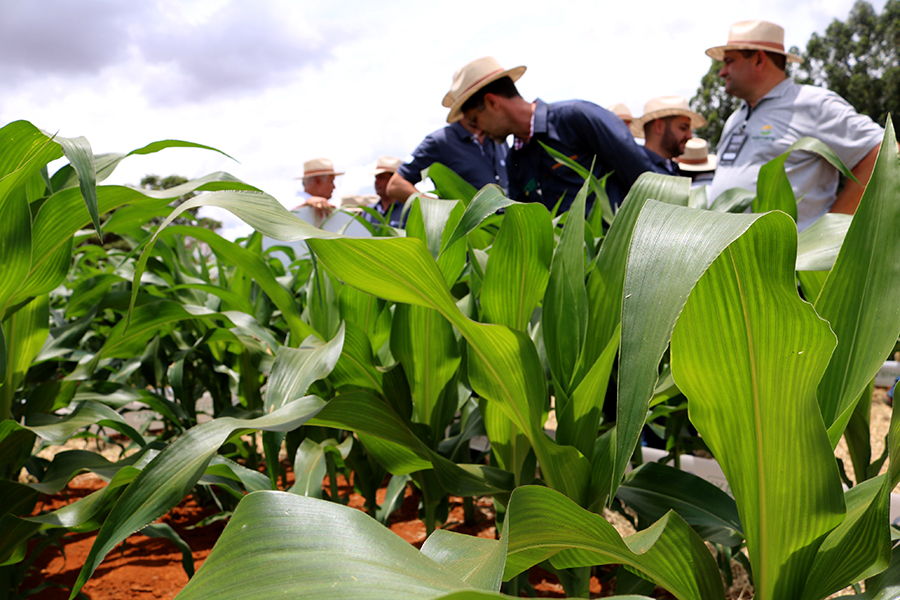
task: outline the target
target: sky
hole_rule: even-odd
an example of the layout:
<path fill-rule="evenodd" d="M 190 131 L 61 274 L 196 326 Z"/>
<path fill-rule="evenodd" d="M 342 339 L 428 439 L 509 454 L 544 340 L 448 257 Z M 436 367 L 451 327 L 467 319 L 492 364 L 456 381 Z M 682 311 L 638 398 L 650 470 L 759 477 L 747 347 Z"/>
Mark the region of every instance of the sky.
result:
<path fill-rule="evenodd" d="M 524 98 L 554 101 L 580 98 L 605 106 L 623 101 L 637 118 L 650 98 L 663 95 L 693 96 L 711 63 L 704 50 L 725 43 L 732 22 L 758 18 L 773 21 L 785 27 L 785 45 L 804 49 L 813 31 L 822 34 L 833 19 L 846 20 L 854 0 L 812 0 L 795 4 L 776 0 L 750 0 L 740 3 L 705 0 L 672 1 L 522 0 L 439 1 L 265 0 L 43 0 L 39 2 L 0 1 L 0 125 L 24 118 L 45 131 L 67 137 L 86 136 L 95 153 L 127 152 L 164 139 L 185 140 L 215 147 L 229 156 L 201 149 L 169 149 L 153 155 L 128 157 L 105 183 L 136 185 L 145 174 L 199 177 L 219 170 L 227 172 L 275 197 L 289 209 L 296 205 L 304 160 L 329 157 L 340 172 L 334 196 L 374 193 L 372 171 L 379 155 L 407 157 L 427 134 L 444 126 L 448 110 L 440 105 L 456 70 L 470 61 L 490 54 L 506 68 L 525 65 L 528 69 L 516 85 Z M 220 233 L 231 240 L 251 229 L 227 212 L 207 213 L 225 223 Z M 882 10 L 885 0 L 870 0 L 877 12 Z"/>

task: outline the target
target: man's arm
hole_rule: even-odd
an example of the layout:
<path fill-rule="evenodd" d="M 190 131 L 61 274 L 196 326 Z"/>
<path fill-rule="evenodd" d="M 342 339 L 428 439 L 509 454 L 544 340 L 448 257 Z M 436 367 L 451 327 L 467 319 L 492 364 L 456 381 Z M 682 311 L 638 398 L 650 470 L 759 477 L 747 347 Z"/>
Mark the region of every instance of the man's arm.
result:
<path fill-rule="evenodd" d="M 400 173 L 395 172 L 389 181 L 386 190 L 388 195 L 400 202 L 405 202 L 411 194 L 417 193 L 418 190 L 414 187 L 415 186 L 399 174 Z"/>
<path fill-rule="evenodd" d="M 845 183 L 844 187 L 829 210 L 833 213 L 854 214 L 858 206 L 865 187 L 868 182 L 875 164 L 879 148 L 879 146 L 875 146 L 851 171 L 859 182 L 859 184 L 849 179 Z"/>

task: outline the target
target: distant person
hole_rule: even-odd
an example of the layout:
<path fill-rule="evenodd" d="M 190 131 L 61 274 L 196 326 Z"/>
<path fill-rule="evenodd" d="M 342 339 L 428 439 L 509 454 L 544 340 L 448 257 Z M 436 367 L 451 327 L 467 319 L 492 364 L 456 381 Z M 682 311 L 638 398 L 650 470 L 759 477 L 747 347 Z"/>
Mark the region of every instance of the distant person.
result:
<path fill-rule="evenodd" d="M 475 188 L 479 190 L 486 185 L 495 184 L 506 190 L 508 186 L 506 163 L 509 150 L 505 140 L 495 141 L 461 120 L 457 119 L 446 126 L 428 135 L 412 153 L 412 159 L 398 168 L 388 184 L 387 193 L 393 198 L 402 202 L 407 200 L 409 196 L 417 191 L 414 185 L 422 180 L 421 171 L 437 162 L 441 163 L 449 168 Z M 451 92 L 446 95 L 442 102 L 445 107 L 451 107 L 454 97 Z"/>
<path fill-rule="evenodd" d="M 625 104 L 620 102 L 606 108 L 620 118 L 626 125 L 630 125 L 633 120 L 633 115 L 630 110 Z"/>
<path fill-rule="evenodd" d="M 378 200 L 369 206 L 385 219 L 391 227 L 402 227 L 401 216 L 405 199 L 399 200 L 389 195 L 387 189 L 390 181 L 402 162 L 399 158 L 388 156 L 380 156 L 376 163 L 374 187 Z M 366 220 L 374 225 L 381 225 L 382 221 L 367 212 L 365 216 Z"/>
<path fill-rule="evenodd" d="M 644 114 L 630 123 L 630 130 L 635 137 L 646 139 L 643 148 L 657 173 L 679 176 L 679 166 L 674 160 L 685 151 L 685 146 L 692 137 L 692 130 L 707 124 L 704 117 L 691 109 L 686 99 L 681 96 L 660 96 L 645 103 Z"/>
<path fill-rule="evenodd" d="M 679 157 L 675 158 L 681 175 L 692 179 L 692 189 L 701 186 L 707 186 L 712 182 L 716 166 L 717 156 L 709 154 L 707 141 L 700 138 L 693 137 L 686 143 L 684 151 Z"/>
<path fill-rule="evenodd" d="M 582 177 L 573 170 L 558 163 L 538 142 L 545 144 L 589 169 L 595 160 L 593 174 L 598 177 L 611 173 L 606 182 L 606 192 L 614 208 L 621 203 L 631 186 L 641 173 L 652 170 L 652 166 L 622 120 L 607 109 L 583 100 L 572 100 L 548 104 L 539 99 L 529 103 L 520 96 L 514 82 L 526 71 L 524 65 L 505 71 L 492 56 L 469 62 L 454 74 L 451 94 L 455 97 L 447 121 L 452 122 L 463 116 L 471 126 L 478 128 L 496 140 L 505 140 L 511 133 L 516 138 L 507 163 L 510 198 L 524 202 L 540 202 L 551 210 L 561 198 L 560 211 L 567 212 L 584 182 Z"/>
<path fill-rule="evenodd" d="M 332 213 L 336 206 L 330 201 L 335 188 L 335 181 L 336 177 L 345 173 L 335 171 L 331 160 L 323 158 L 309 160 L 304 163 L 304 173 L 301 178 L 304 190 L 296 194 L 304 200 L 292 210 L 310 206 L 314 211 L 317 228 Z"/>
<path fill-rule="evenodd" d="M 728 189 L 738 187 L 755 191 L 760 166 L 785 152 L 792 143 L 805 136 L 817 138 L 833 149 L 862 185 L 848 180 L 838 195 L 839 172 L 817 153 L 793 151 L 785 163 L 785 170 L 798 201 L 798 229 L 803 230 L 827 212 L 854 213 L 870 176 L 883 135 L 882 128 L 865 115 L 861 115 L 846 101 L 835 93 L 820 87 L 798 84 L 786 76 L 786 62 L 803 62 L 800 57 L 784 50 L 784 28 L 766 21 L 754 20 L 735 23 L 731 28 L 727 44 L 706 49 L 707 56 L 724 63 L 718 75 L 724 80 L 726 92 L 742 100 L 741 105 L 726 121 L 718 148 L 718 165 L 708 195 L 711 202 Z"/>

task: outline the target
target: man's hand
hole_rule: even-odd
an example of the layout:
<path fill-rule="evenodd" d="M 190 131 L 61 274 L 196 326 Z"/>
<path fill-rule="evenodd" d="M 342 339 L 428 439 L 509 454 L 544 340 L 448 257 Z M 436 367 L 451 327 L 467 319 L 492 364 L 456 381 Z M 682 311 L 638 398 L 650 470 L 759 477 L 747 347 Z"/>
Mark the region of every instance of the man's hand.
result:
<path fill-rule="evenodd" d="M 335 207 L 329 203 L 326 198 L 317 196 L 311 196 L 311 197 L 298 206 L 308 206 L 313 208 L 315 215 L 318 220 L 323 220 L 333 212 Z"/>

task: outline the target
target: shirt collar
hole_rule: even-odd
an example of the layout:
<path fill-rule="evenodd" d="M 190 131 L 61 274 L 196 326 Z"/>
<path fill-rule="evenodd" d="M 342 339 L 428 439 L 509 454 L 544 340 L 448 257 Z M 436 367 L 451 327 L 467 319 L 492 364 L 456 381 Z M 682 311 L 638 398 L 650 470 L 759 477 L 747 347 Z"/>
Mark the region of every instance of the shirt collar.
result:
<path fill-rule="evenodd" d="M 530 124 L 530 128 L 528 140 L 524 140 L 515 136 L 513 147 L 516 150 L 520 150 L 534 137 L 535 133 L 545 133 L 547 130 L 547 104 L 537 98 L 534 103 Z"/>

